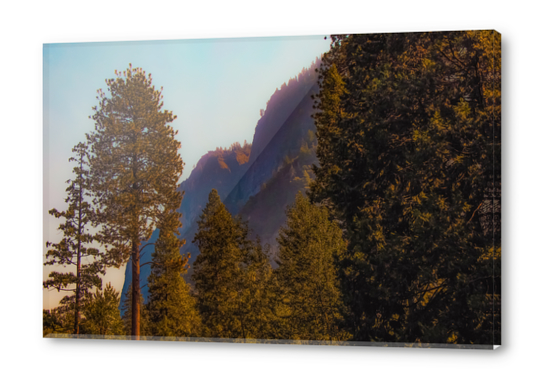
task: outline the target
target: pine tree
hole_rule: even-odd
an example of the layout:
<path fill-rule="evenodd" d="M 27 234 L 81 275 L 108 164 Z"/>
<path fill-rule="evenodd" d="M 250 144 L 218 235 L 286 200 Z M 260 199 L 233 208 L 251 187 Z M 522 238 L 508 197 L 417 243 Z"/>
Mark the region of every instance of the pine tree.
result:
<path fill-rule="evenodd" d="M 104 337 L 107 335 L 123 335 L 123 323 L 121 318 L 119 309 L 120 301 L 120 294 L 108 282 L 103 291 L 98 290 L 94 293 L 87 294 L 83 311 L 85 318 L 84 327 L 88 334 L 100 335 Z"/>
<path fill-rule="evenodd" d="M 91 180 L 93 194 L 96 199 L 98 220 L 102 225 L 100 236 L 101 242 L 108 247 L 108 255 L 120 265 L 130 259 L 132 271 L 133 302 L 134 306 L 132 325 L 134 339 L 139 339 L 140 331 L 140 313 L 139 306 L 140 288 L 139 279 L 141 242 L 149 239 L 152 232 L 157 226 L 163 209 L 179 209 L 183 195 L 176 190 L 183 168 L 183 162 L 178 152 L 181 143 L 175 140 L 176 131 L 169 125 L 176 117 L 171 112 L 162 110 L 162 90 L 156 90 L 152 84 L 151 74 L 147 76 L 143 69 L 130 67 L 122 73 L 116 73 L 117 78 L 106 80 L 109 95 L 99 89 L 99 106 L 92 108 L 96 111 L 92 117 L 95 122 L 95 131 L 87 137 L 92 150 L 90 161 L 92 175 Z"/>
<path fill-rule="evenodd" d="M 246 339 L 269 339 L 276 338 L 276 317 L 273 311 L 276 303 L 276 296 L 273 290 L 273 272 L 269 258 L 269 245 L 264 249 L 261 245 L 260 239 L 256 237 L 256 241 L 245 241 L 242 245 L 246 247 L 244 250 L 243 259 L 241 263 L 241 275 L 238 280 L 238 291 L 241 295 L 237 313 L 242 325 L 242 336 Z"/>
<path fill-rule="evenodd" d="M 65 212 L 52 209 L 48 212 L 55 217 L 65 219 L 64 223 L 60 224 L 59 228 L 63 233 L 63 239 L 58 243 L 47 242 L 46 246 L 51 249 L 47 251 L 45 265 L 60 265 L 74 267 L 75 272 L 60 272 L 54 271 L 49 274 L 50 279 L 43 282 L 44 288 L 53 288 L 59 291 L 73 292 L 63 303 L 73 303 L 71 309 L 74 313 L 73 322 L 73 334 L 79 334 L 81 299 L 94 287 L 101 288 L 102 284 L 99 274 L 105 274 L 105 265 L 104 254 L 97 249 L 90 246 L 96 238 L 87 231 L 93 219 L 94 213 L 92 206 L 87 200 L 89 193 L 88 151 L 86 144 L 80 143 L 71 150 L 76 154 L 69 160 L 77 162 L 74 168 L 75 179 L 68 182 L 66 202 L 69 206 Z"/>
<path fill-rule="evenodd" d="M 175 234 L 181 224 L 179 220 L 180 214 L 173 209 L 165 212 L 160 227 L 160 234 L 156 243 L 151 266 L 152 270 L 148 279 L 149 295 L 149 302 L 148 306 L 151 325 L 151 333 L 155 336 L 182 337 L 199 336 L 201 321 L 196 306 L 196 301 L 190 292 L 190 287 L 185 281 L 182 275 L 186 273 L 189 256 L 181 256 L 179 250 L 185 241 L 178 238 Z"/>
<path fill-rule="evenodd" d="M 194 263 L 194 269 L 193 278 L 198 299 L 198 305 L 203 323 L 203 335 L 208 337 L 225 338 L 236 338 L 242 335 L 240 322 L 236 314 L 240 302 L 237 281 L 241 274 L 240 264 L 242 257 L 240 243 L 243 239 L 242 231 L 237 220 L 233 219 L 221 201 L 217 192 L 214 188 L 209 195 L 209 200 L 198 222 L 198 231 L 194 238 L 194 242 L 199 249 L 200 253 Z"/>
<path fill-rule="evenodd" d="M 270 267 L 268 260 L 260 245 L 249 240 L 247 226 L 237 218 L 233 218 L 221 201 L 217 192 L 214 188 L 209 195 L 209 200 L 198 222 L 199 229 L 194 239 L 201 253 L 195 260 L 193 277 L 203 326 L 203 335 L 207 337 L 224 338 L 260 338 L 265 332 L 261 322 L 265 319 L 266 309 L 265 279 L 269 278 Z"/>
<path fill-rule="evenodd" d="M 499 316 L 500 230 L 498 224 L 500 178 L 500 36 L 494 31 L 355 35 L 334 37 L 332 53 L 324 60 L 316 120 L 320 168 L 315 168 L 316 179 L 311 192 L 311 200 L 327 205 L 345 229 L 348 249 L 340 264 L 341 282 L 349 312 L 348 322 L 355 340 L 455 343 L 498 343 L 500 326 Z"/>
<path fill-rule="evenodd" d="M 342 231 L 336 223 L 329 220 L 327 208 L 312 205 L 306 197 L 299 192 L 294 205 L 288 208 L 286 226 L 282 227 L 278 238 L 279 248 L 276 273 L 279 288 L 284 306 L 282 313 L 286 320 L 284 327 L 284 338 L 302 340 L 321 340 L 334 341 L 348 338 L 347 334 L 340 331 L 343 308 L 336 266 L 337 261 L 345 251 L 346 245 L 342 237 Z"/>

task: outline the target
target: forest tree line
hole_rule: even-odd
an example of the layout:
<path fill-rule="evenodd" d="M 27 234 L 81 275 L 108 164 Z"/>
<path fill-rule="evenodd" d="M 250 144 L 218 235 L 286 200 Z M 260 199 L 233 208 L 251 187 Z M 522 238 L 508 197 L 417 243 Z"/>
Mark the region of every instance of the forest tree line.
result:
<path fill-rule="evenodd" d="M 53 216 L 64 219 L 62 242 L 49 245 L 46 264 L 75 265 L 75 274 L 53 272 L 43 286 L 71 292 L 61 303 L 62 310 L 44 311 L 44 332 L 109 335 L 225 338 L 340 342 L 359 341 L 484 344 L 500 344 L 500 35 L 493 31 L 349 35 L 331 36 L 331 47 L 318 70 L 320 91 L 314 99 L 318 165 L 313 166 L 308 191 L 299 193 L 287 212 L 287 220 L 279 232 L 275 269 L 271 264 L 269 247 L 249 238 L 249 224 L 230 214 L 214 189 L 200 217 L 194 242 L 200 251 L 193 266 L 193 288 L 185 282 L 188 258 L 178 253 L 183 243 L 179 209 L 183 194 L 176 189 L 183 167 L 174 130 L 168 125 L 176 117 L 162 109 L 161 92 L 153 89 L 151 75 L 132 67 L 108 81 L 108 94 L 100 90 L 94 116 L 96 130 L 74 149 L 74 178 L 67 189 L 68 211 L 50 210 Z M 121 320 L 118 293 L 108 285 L 103 291 L 99 274 L 130 261 L 133 281 Z M 152 255 L 148 302 L 144 303 L 139 289 L 139 259 L 154 228 L 161 230 Z"/>

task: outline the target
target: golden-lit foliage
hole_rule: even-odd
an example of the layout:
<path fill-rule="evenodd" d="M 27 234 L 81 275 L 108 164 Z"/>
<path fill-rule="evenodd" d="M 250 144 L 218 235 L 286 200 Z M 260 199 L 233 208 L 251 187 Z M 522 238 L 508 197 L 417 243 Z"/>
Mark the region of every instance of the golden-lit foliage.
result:
<path fill-rule="evenodd" d="M 191 295 L 190 287 L 185 281 L 182 275 L 186 274 L 189 256 L 180 255 L 180 247 L 186 242 L 177 236 L 177 229 L 180 215 L 176 209 L 168 209 L 164 214 L 159 225 L 160 230 L 158 239 L 155 245 L 155 250 L 152 256 L 151 273 L 148 278 L 149 298 L 147 306 L 149 318 L 149 331 L 151 336 L 170 337 L 198 337 L 201 332 L 201 320 L 196 307 L 196 299 Z"/>
<path fill-rule="evenodd" d="M 278 238 L 279 250 L 277 261 L 279 266 L 275 271 L 277 279 L 277 296 L 280 302 L 277 313 L 282 321 L 280 325 L 281 338 L 286 339 L 327 341 L 347 340 L 350 336 L 342 327 L 344 307 L 342 302 L 337 272 L 336 262 L 344 253 L 346 247 L 340 228 L 335 222 L 329 221 L 329 214 L 325 208 L 312 205 L 306 197 L 298 193 L 295 203 L 287 211 L 288 218 L 286 224 L 281 230 Z"/>
<path fill-rule="evenodd" d="M 195 263 L 193 276 L 198 302 L 198 306 L 203 322 L 202 336 L 220 338 L 269 338 L 270 319 L 268 284 L 272 271 L 267 258 L 258 242 L 254 243 L 248 239 L 248 228 L 228 212 L 214 188 L 209 195 L 209 200 L 198 221 L 199 228 L 194 240 L 200 251 Z"/>
<path fill-rule="evenodd" d="M 500 35 L 493 31 L 381 34 L 334 36 L 332 51 L 326 56 L 321 74 L 321 90 L 316 103 L 319 112 L 315 115 L 318 141 L 317 154 L 320 166 L 314 168 L 316 179 L 310 188 L 313 201 L 328 205 L 334 217 L 343 223 L 349 243 L 348 252 L 340 264 L 344 295 L 349 308 L 349 323 L 355 340 L 474 343 L 497 343 L 500 339 L 500 309 L 493 310 L 499 289 L 500 260 L 482 260 L 500 244 Z"/>

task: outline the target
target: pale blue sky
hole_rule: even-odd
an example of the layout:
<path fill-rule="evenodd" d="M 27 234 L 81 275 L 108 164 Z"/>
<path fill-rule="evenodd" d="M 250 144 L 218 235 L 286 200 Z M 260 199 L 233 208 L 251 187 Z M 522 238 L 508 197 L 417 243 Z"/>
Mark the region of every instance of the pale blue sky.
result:
<path fill-rule="evenodd" d="M 329 40 L 324 40 L 324 36 L 218 39 L 64 44 L 48 44 L 44 45 L 44 240 L 57 242 L 61 237 L 56 220 L 46 213 L 51 208 L 64 209 L 65 181 L 71 177 L 72 166 L 68 161 L 73 146 L 85 139 L 85 134 L 93 130 L 95 124 L 87 117 L 93 114 L 92 107 L 97 104 L 96 91 L 100 88 L 106 90 L 105 79 L 114 77 L 114 71 L 127 69 L 129 63 L 152 74 L 153 84 L 158 88 L 163 87 L 164 109 L 172 111 L 177 117 L 172 126 L 179 131 L 177 138 L 182 142 L 181 155 L 186 165 L 181 181 L 187 178 L 192 168 L 203 154 L 220 146 L 226 147 L 235 142 L 252 141 L 255 126 L 260 117 L 259 110 L 264 109 L 269 98 L 283 83 L 296 76 L 304 67 L 308 68 L 316 58 L 329 49 Z M 117 289 L 121 289 L 124 270 L 109 270 L 106 281 L 110 280 Z M 45 296 L 44 307 L 53 306 L 64 295 L 51 292 Z"/>

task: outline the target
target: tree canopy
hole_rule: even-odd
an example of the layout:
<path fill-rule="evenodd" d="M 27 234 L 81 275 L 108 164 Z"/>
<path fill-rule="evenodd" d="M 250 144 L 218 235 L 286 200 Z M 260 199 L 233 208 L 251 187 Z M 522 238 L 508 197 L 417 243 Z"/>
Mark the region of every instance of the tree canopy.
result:
<path fill-rule="evenodd" d="M 180 337 L 195 337 L 200 333 L 201 321 L 196 306 L 196 299 L 191 295 L 190 287 L 185 281 L 182 275 L 187 273 L 187 264 L 189 256 L 180 255 L 180 247 L 186 242 L 178 238 L 176 234 L 180 223 L 179 219 L 180 215 L 174 208 L 165 211 L 160 224 L 159 237 L 155 245 L 155 250 L 152 256 L 152 270 L 148 279 L 149 293 L 149 302 L 148 306 L 151 325 L 151 333 L 155 336 Z"/>
<path fill-rule="evenodd" d="M 207 337 L 222 338 L 260 338 L 266 326 L 264 325 L 267 297 L 263 283 L 269 278 L 270 266 L 267 257 L 259 244 L 248 240 L 248 227 L 238 219 L 232 217 L 221 201 L 217 192 L 214 188 L 209 195 L 209 200 L 198 221 L 199 228 L 194 240 L 200 251 L 200 255 L 196 258 L 193 275 L 200 313 L 203 321 L 203 335 Z"/>
<path fill-rule="evenodd" d="M 345 299 L 350 309 L 348 318 L 355 340 L 374 341 L 485 343 L 497 343 L 500 339 L 499 305 L 500 237 L 499 218 L 500 158 L 500 35 L 492 31 L 379 34 L 334 36 L 331 51 L 324 60 L 321 76 L 321 91 L 316 103 L 317 153 L 320 165 L 314 168 L 316 179 L 311 188 L 311 198 L 314 202 L 326 204 L 345 229 L 348 249 L 339 267 Z"/>
<path fill-rule="evenodd" d="M 278 238 L 279 248 L 276 273 L 278 284 L 278 296 L 283 304 L 282 314 L 284 319 L 283 328 L 284 334 L 282 338 L 289 339 L 331 341 L 348 339 L 348 334 L 342 331 L 343 307 L 337 272 L 336 263 L 345 251 L 346 245 L 342 237 L 342 231 L 335 222 L 329 220 L 327 208 L 312 205 L 306 197 L 299 192 L 294 204 L 288 208 L 286 225 L 281 230 Z"/>
<path fill-rule="evenodd" d="M 91 334 L 104 336 L 109 335 L 123 335 L 123 323 L 120 314 L 119 308 L 120 298 L 120 294 L 108 282 L 103 291 L 98 290 L 94 293 L 88 294 L 85 300 L 84 312 L 85 320 L 85 328 L 87 333 Z"/>
<path fill-rule="evenodd" d="M 132 334 L 137 340 L 140 333 L 139 320 L 139 255 L 142 241 L 147 241 L 158 224 L 164 209 L 179 209 L 183 195 L 176 190 L 183 168 L 183 162 L 179 154 L 180 143 L 175 138 L 176 132 L 169 124 L 177 117 L 168 111 L 163 109 L 162 90 L 156 90 L 152 83 L 151 73 L 147 75 L 141 68 L 134 68 L 130 65 L 128 69 L 122 72 L 116 72 L 116 78 L 106 80 L 108 93 L 98 90 L 99 105 L 94 107 L 95 113 L 92 118 L 95 122 L 95 131 L 87 136 L 91 149 L 91 185 L 97 208 L 97 218 L 102 225 L 100 236 L 102 243 L 108 246 L 108 255 L 120 265 L 130 258 L 132 270 L 133 307 Z"/>

